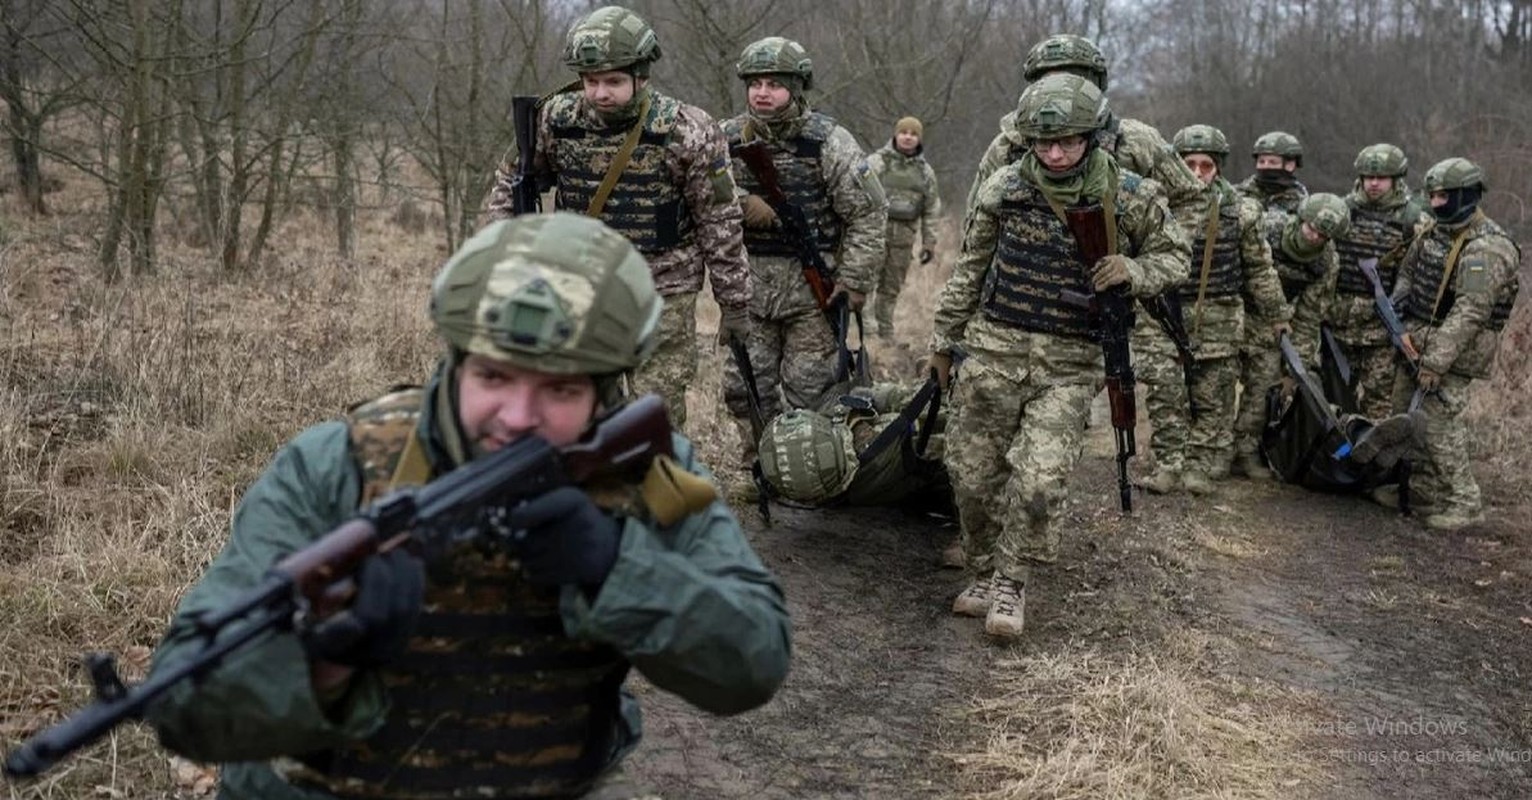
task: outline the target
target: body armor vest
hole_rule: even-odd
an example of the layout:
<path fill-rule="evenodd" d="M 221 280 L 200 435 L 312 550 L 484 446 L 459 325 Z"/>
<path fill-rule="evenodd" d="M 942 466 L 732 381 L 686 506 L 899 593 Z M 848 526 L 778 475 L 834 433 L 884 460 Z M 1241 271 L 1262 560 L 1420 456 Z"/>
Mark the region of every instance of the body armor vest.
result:
<path fill-rule="evenodd" d="M 635 149 L 604 205 L 599 218 L 630 241 L 644 256 L 656 256 L 691 242 L 692 220 L 681 188 L 668 166 L 668 148 L 680 107 L 678 100 L 653 92 L 650 109 Z M 579 112 L 580 97 L 573 92 L 557 95 L 550 100 L 550 126 L 553 139 L 552 158 L 557 180 L 556 204 L 560 208 L 584 215 L 630 130 L 632 123 L 594 129 Z"/>
<path fill-rule="evenodd" d="M 1432 226 L 1420 239 L 1405 268 L 1409 270 L 1410 292 L 1404 299 L 1404 317 L 1438 327 L 1448 315 L 1456 298 L 1455 286 L 1457 271 L 1441 295 L 1440 305 L 1436 304 L 1436 296 L 1448 264 L 1454 233 L 1439 226 Z M 1495 302 L 1485 328 L 1494 331 L 1503 330 L 1509 318 L 1516 296 L 1516 291 L 1505 291 Z M 1503 229 L 1491 220 L 1485 219 L 1476 224 L 1465 240 L 1465 245 L 1475 239 L 1493 235 L 1509 238 Z"/>
<path fill-rule="evenodd" d="M 355 745 L 302 759 L 309 769 L 294 782 L 318 784 L 341 797 L 506 798 L 573 796 L 585 791 L 608 765 L 619 716 L 620 688 L 629 664 L 611 648 L 566 637 L 559 611 L 559 588 L 529 585 L 521 576 L 518 562 L 502 548 L 466 546 L 430 564 L 424 609 L 404 655 L 380 671 L 392 704 L 382 728 Z M 396 484 L 420 481 L 422 476 L 401 476 L 425 394 L 410 388 L 365 404 L 349 413 L 353 452 L 363 477 L 363 503 Z"/>
<path fill-rule="evenodd" d="M 879 175 L 888 203 L 888 219 L 896 221 L 912 221 L 920 218 L 925 208 L 927 189 L 922 168 L 923 159 L 918 156 L 905 156 L 892 147 L 888 147 L 881 151 L 883 169 Z"/>
<path fill-rule="evenodd" d="M 999 209 L 999 232 L 994 259 L 987 274 L 981 297 L 981 308 L 986 318 L 1031 331 L 1093 340 L 1095 334 L 1086 308 L 1067 302 L 1062 294 L 1067 290 L 1089 297 L 1091 288 L 1078 246 L 1073 235 L 1053 211 L 1037 187 L 1023 181 L 1002 198 Z"/>
<path fill-rule="evenodd" d="M 789 202 L 801 209 L 810 227 L 814 230 L 819 251 L 829 253 L 838 249 L 844 225 L 834 209 L 822 170 L 823 148 L 837 124 L 831 117 L 810 111 L 798 136 L 780 141 L 768 141 L 781 189 Z M 795 256 L 801 251 L 782 229 L 764 229 L 745 227 L 744 242 L 748 254 L 762 256 Z M 734 159 L 734 171 L 739 187 L 751 194 L 764 195 L 760 183 L 741 159 Z M 744 118 L 737 117 L 723 124 L 732 154 L 743 144 Z"/>
<path fill-rule="evenodd" d="M 1243 291 L 1244 280 L 1240 238 L 1239 198 L 1235 197 L 1222 198 L 1219 210 L 1216 238 L 1213 244 L 1205 297 L 1209 299 L 1237 296 Z M 1193 241 L 1189 279 L 1180 286 L 1179 294 L 1184 304 L 1196 304 L 1201 286 L 1202 261 L 1206 246 L 1206 215 L 1199 222 Z"/>
<path fill-rule="evenodd" d="M 1370 258 L 1380 259 L 1377 266 L 1379 277 L 1385 292 L 1391 291 L 1395 282 L 1397 263 L 1393 261 L 1385 262 L 1381 258 L 1402 243 L 1407 243 L 1413 234 L 1412 223 L 1404 218 L 1414 209 L 1411 205 L 1405 204 L 1397 208 L 1386 210 L 1353 207 L 1351 213 L 1351 229 L 1347 236 L 1334 242 L 1340 264 L 1340 271 L 1337 278 L 1337 289 L 1340 294 L 1372 296 L 1372 286 L 1357 264 L 1361 261 Z"/>

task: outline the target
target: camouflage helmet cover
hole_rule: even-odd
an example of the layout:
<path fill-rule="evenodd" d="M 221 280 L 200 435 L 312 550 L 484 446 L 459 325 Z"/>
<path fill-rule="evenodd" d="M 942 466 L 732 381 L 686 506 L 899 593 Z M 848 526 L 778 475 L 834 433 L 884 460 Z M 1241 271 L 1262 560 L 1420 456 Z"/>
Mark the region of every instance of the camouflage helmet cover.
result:
<path fill-rule="evenodd" d="M 1183 128 L 1176 132 L 1172 141 L 1172 145 L 1177 154 L 1203 153 L 1211 155 L 1221 164 L 1224 158 L 1230 151 L 1228 140 L 1222 131 L 1210 125 L 1202 124 L 1195 124 Z"/>
<path fill-rule="evenodd" d="M 1296 161 L 1301 165 L 1303 150 L 1301 142 L 1295 135 L 1281 131 L 1273 131 L 1262 135 L 1256 139 L 1251 152 L 1253 158 L 1266 154 L 1273 154 Z"/>
<path fill-rule="evenodd" d="M 1039 42 L 1030 49 L 1023 63 L 1023 79 L 1027 82 L 1034 82 L 1047 73 L 1062 70 L 1082 70 L 1104 92 L 1107 88 L 1107 63 L 1101 51 L 1093 41 L 1085 37 L 1072 34 L 1054 34 Z"/>
<path fill-rule="evenodd" d="M 1298 207 L 1298 218 L 1331 239 L 1337 239 L 1343 237 L 1349 232 L 1351 224 L 1349 207 L 1343 198 L 1331 193 L 1315 193 L 1305 198 Z"/>
<path fill-rule="evenodd" d="M 785 498 L 801 503 L 819 503 L 841 494 L 851 483 L 856 473 L 857 459 L 850 429 L 817 412 L 799 409 L 775 417 L 762 434 L 757 451 L 764 479 Z"/>
<path fill-rule="evenodd" d="M 1407 173 L 1408 161 L 1402 149 L 1390 143 L 1378 143 L 1363 148 L 1358 154 L 1354 162 L 1354 171 L 1359 176 L 1403 177 Z"/>
<path fill-rule="evenodd" d="M 620 6 L 605 6 L 594 11 L 576 23 L 569 32 L 562 58 L 566 65 L 578 72 L 584 73 L 620 70 L 637 65 L 644 66 L 662 57 L 657 37 L 651 26 L 634 12 Z"/>
<path fill-rule="evenodd" d="M 662 304 L 646 262 L 628 240 L 594 218 L 565 212 L 492 222 L 463 244 L 437 275 L 432 286 L 431 315 L 438 332 L 455 352 L 483 354 L 527 369 L 556 374 L 606 375 L 634 369 L 653 351 Z"/>
<path fill-rule="evenodd" d="M 1460 188 L 1477 187 L 1482 191 L 1485 187 L 1483 172 L 1479 166 L 1465 158 L 1459 157 L 1451 157 L 1432 166 L 1426 173 L 1423 183 L 1425 192 L 1447 191 Z"/>
<path fill-rule="evenodd" d="M 798 42 L 774 35 L 754 42 L 744 48 L 736 65 L 737 76 L 743 79 L 764 75 L 791 75 L 801 79 L 804 91 L 812 88 L 813 66 L 807 52 Z"/>
<path fill-rule="evenodd" d="M 1088 134 L 1104 126 L 1108 113 L 1108 106 L 1100 89 L 1088 79 L 1070 73 L 1052 73 L 1027 86 L 1020 96 L 1015 121 L 1016 130 L 1027 139 L 1052 139 L 1078 134 Z"/>

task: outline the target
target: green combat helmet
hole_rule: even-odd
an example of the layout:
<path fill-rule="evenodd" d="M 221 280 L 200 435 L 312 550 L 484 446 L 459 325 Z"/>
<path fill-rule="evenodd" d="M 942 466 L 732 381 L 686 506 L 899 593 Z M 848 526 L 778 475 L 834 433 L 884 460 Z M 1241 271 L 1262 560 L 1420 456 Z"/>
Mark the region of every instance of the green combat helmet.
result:
<path fill-rule="evenodd" d="M 1262 135 L 1255 142 L 1252 148 L 1252 157 L 1257 157 L 1264 154 L 1274 154 L 1286 159 L 1294 160 L 1298 166 L 1302 166 L 1303 149 L 1300 140 L 1294 135 L 1281 131 L 1273 131 Z"/>
<path fill-rule="evenodd" d="M 738 77 L 745 80 L 758 76 L 769 75 L 784 75 L 796 77 L 801 83 L 800 90 L 812 89 L 812 61 L 803 47 L 795 41 L 774 35 L 752 43 L 744 47 L 736 67 Z"/>
<path fill-rule="evenodd" d="M 662 304 L 645 261 L 627 239 L 596 219 L 565 212 L 523 216 L 488 224 L 454 253 L 432 283 L 431 318 L 456 360 L 467 354 L 481 354 L 527 369 L 556 374 L 612 375 L 636 368 L 653 350 Z"/>
<path fill-rule="evenodd" d="M 1107 63 L 1101 51 L 1093 41 L 1085 37 L 1071 34 L 1056 34 L 1046 38 L 1031 48 L 1023 64 L 1023 79 L 1030 84 L 1046 74 L 1057 71 L 1078 71 L 1091 79 L 1103 93 L 1107 88 Z"/>
<path fill-rule="evenodd" d="M 1386 143 L 1377 143 L 1361 149 L 1354 162 L 1354 171 L 1358 176 L 1399 177 L 1406 175 L 1408 167 L 1408 161 L 1403 151 L 1397 146 Z"/>
<path fill-rule="evenodd" d="M 1172 141 L 1172 146 L 1178 155 L 1197 153 L 1208 154 L 1221 168 L 1230 150 L 1227 138 L 1221 130 L 1207 124 L 1195 124 L 1183 128 L 1176 132 Z"/>
<path fill-rule="evenodd" d="M 775 418 L 762 433 L 757 452 L 764 479 L 783 497 L 799 503 L 821 503 L 840 494 L 850 485 L 854 477 L 857 458 L 849 427 L 834 424 L 828 417 L 816 412 L 801 409 L 787 412 Z"/>
<path fill-rule="evenodd" d="M 1015 121 L 1016 130 L 1028 140 L 1055 139 L 1078 134 L 1088 134 L 1101 128 L 1105 123 L 1108 111 L 1106 100 L 1100 89 L 1088 79 L 1069 73 L 1052 73 L 1027 86 L 1020 96 Z"/>
<path fill-rule="evenodd" d="M 1298 208 L 1298 218 L 1329 238 L 1336 239 L 1343 237 L 1349 232 L 1351 224 L 1349 207 L 1341 197 L 1328 193 L 1317 193 L 1304 198 Z"/>
<path fill-rule="evenodd" d="M 1479 166 L 1463 157 L 1452 157 L 1437 163 L 1428 170 L 1424 178 L 1424 191 L 1429 192 L 1448 191 L 1461 188 L 1477 188 L 1482 191 L 1485 187 L 1483 173 Z"/>
<path fill-rule="evenodd" d="M 607 6 L 595 10 L 575 24 L 570 30 L 563 54 L 564 63 L 576 72 L 587 73 L 630 69 L 636 77 L 647 77 L 649 64 L 660 59 L 661 51 L 656 34 L 646 21 L 628 9 L 618 6 Z"/>

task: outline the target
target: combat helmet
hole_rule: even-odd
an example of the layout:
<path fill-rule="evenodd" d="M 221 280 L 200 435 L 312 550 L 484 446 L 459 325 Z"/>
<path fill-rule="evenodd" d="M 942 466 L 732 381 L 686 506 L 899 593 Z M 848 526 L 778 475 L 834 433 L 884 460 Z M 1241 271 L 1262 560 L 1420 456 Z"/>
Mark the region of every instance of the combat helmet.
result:
<path fill-rule="evenodd" d="M 1079 134 L 1088 134 L 1104 126 L 1108 116 L 1108 108 L 1105 97 L 1097 86 L 1087 78 L 1068 73 L 1052 73 L 1027 86 L 1020 96 L 1014 123 L 1017 131 L 1027 140 L 1054 139 Z"/>
<path fill-rule="evenodd" d="M 771 36 L 749 44 L 744 48 L 736 65 L 737 76 L 744 80 L 763 75 L 783 75 L 794 76 L 800 81 L 802 90 L 812 89 L 812 61 L 805 50 L 798 42 L 778 36 Z"/>
<path fill-rule="evenodd" d="M 1172 145 L 1178 155 L 1197 153 L 1208 154 L 1221 168 L 1230 149 L 1227 139 L 1223 132 L 1217 128 L 1207 124 L 1194 124 L 1181 129 L 1174 134 Z"/>
<path fill-rule="evenodd" d="M 851 484 L 858 464 L 850 429 L 815 411 L 798 409 L 777 416 L 762 433 L 757 452 L 763 476 L 776 492 L 790 500 L 803 503 L 820 503 L 840 494 Z"/>
<path fill-rule="evenodd" d="M 1423 181 L 1425 192 L 1447 191 L 1463 188 L 1476 188 L 1482 191 L 1485 187 L 1483 172 L 1479 166 L 1465 158 L 1459 157 L 1451 157 L 1432 166 L 1427 172 Z"/>
<path fill-rule="evenodd" d="M 1408 161 L 1402 149 L 1389 143 L 1378 143 L 1362 148 L 1354 162 L 1354 171 L 1357 176 L 1401 177 L 1407 174 Z"/>
<path fill-rule="evenodd" d="M 1025 58 L 1023 66 L 1023 79 L 1030 84 L 1046 74 L 1055 71 L 1081 71 L 1103 92 L 1107 89 L 1107 63 L 1101 51 L 1093 41 L 1085 37 L 1072 34 L 1055 34 L 1046 38 L 1032 47 Z"/>
<path fill-rule="evenodd" d="M 1297 213 L 1299 219 L 1310 224 L 1313 228 L 1331 239 L 1338 239 L 1345 236 L 1351 229 L 1350 209 L 1343 198 L 1331 193 L 1315 193 L 1304 198 L 1299 205 Z"/>
<path fill-rule="evenodd" d="M 1281 131 L 1273 131 L 1262 135 L 1256 139 L 1251 152 L 1252 157 L 1257 157 L 1264 154 L 1274 154 L 1286 159 L 1294 160 L 1298 166 L 1302 166 L 1303 147 L 1300 141 L 1295 135 Z"/>
<path fill-rule="evenodd" d="M 491 223 L 465 242 L 434 278 L 429 313 L 455 360 L 466 354 L 481 354 L 527 369 L 556 374 L 611 375 L 634 369 L 653 351 L 662 305 L 646 262 L 628 240 L 598 220 L 568 212 L 523 216 Z"/>
<path fill-rule="evenodd" d="M 647 77 L 649 64 L 660 59 L 661 52 L 657 37 L 651 26 L 635 13 L 621 6 L 605 6 L 592 12 L 574 25 L 569 32 L 563 54 L 564 63 L 576 72 L 585 73 L 619 70 L 630 70 L 636 77 Z"/>

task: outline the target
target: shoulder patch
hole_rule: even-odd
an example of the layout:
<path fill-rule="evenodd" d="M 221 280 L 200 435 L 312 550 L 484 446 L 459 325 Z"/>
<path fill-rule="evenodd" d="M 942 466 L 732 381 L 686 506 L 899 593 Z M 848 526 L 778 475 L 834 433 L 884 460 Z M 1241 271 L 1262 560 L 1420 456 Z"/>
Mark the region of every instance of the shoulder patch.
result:
<path fill-rule="evenodd" d="M 708 182 L 711 188 L 713 204 L 723 205 L 733 201 L 736 187 L 730 168 L 730 160 L 725 157 L 720 157 L 711 162 L 708 167 Z"/>
<path fill-rule="evenodd" d="M 365 506 L 386 491 L 391 482 L 408 443 L 413 436 L 424 404 L 424 390 L 418 387 L 408 387 L 353 407 L 346 415 L 352 454 L 362 479 L 361 506 Z"/>
<path fill-rule="evenodd" d="M 867 159 L 863 158 L 859 160 L 854 170 L 856 180 L 875 207 L 880 208 L 887 208 L 887 199 L 880 180 L 868 164 Z"/>

